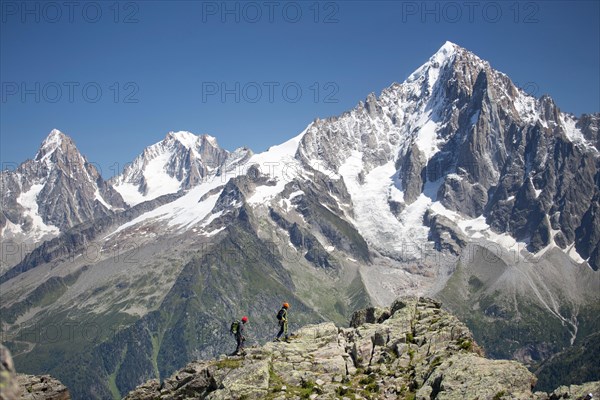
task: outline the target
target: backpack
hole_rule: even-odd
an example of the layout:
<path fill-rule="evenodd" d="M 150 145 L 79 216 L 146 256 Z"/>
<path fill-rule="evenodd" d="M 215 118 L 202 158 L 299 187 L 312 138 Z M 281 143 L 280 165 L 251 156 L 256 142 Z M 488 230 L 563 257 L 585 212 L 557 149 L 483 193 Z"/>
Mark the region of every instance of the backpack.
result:
<path fill-rule="evenodd" d="M 234 335 L 238 333 L 239 323 L 241 322 L 237 321 L 233 321 L 230 327 L 230 333 Z"/>
<path fill-rule="evenodd" d="M 284 316 L 285 310 L 283 309 L 284 308 L 280 309 L 277 315 L 277 320 L 281 321 L 281 319 L 282 321 Z"/>

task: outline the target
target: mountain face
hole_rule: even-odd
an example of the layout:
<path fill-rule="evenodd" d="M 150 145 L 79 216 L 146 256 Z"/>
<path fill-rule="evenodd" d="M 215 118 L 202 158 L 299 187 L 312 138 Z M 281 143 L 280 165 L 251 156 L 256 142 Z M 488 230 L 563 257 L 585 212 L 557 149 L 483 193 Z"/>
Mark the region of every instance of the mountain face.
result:
<path fill-rule="evenodd" d="M 190 189 L 198 185 L 209 176 L 220 173 L 220 168 L 225 167 L 233 163 L 239 163 L 251 155 L 251 151 L 242 148 L 231 154 L 218 146 L 215 138 L 208 135 L 197 136 L 189 132 L 168 132 L 164 140 L 146 148 L 132 163 L 127 165 L 122 174 L 117 177 L 111 182 L 129 205 L 134 205 L 146 200 L 151 200 L 162 195 Z"/>
<path fill-rule="evenodd" d="M 242 148 L 230 153 L 218 147 L 214 138 L 182 132 L 169 133 L 164 140 L 147 148 L 119 177 L 101 184 L 121 201 L 103 214 L 59 230 L 0 276 L 2 332 L 20 370 L 30 373 L 50 373 L 68 385 L 74 398 L 119 398 L 147 379 L 167 377 L 193 359 L 214 357 L 228 350 L 227 327 L 235 315 L 250 315 L 256 341 L 268 341 L 274 333 L 274 315 L 283 300 L 293 304 L 293 325 L 326 321 L 347 323 L 354 310 L 371 305 L 389 305 L 400 295 L 427 295 L 444 300 L 444 305 L 469 326 L 478 342 L 493 358 L 512 358 L 532 366 L 582 343 L 600 329 L 599 224 L 600 155 L 598 151 L 599 114 L 577 117 L 561 112 L 548 95 L 537 99 L 518 89 L 507 77 L 469 51 L 448 42 L 402 83 L 395 83 L 340 116 L 315 120 L 299 135 L 258 155 Z M 59 324 L 76 327 L 73 342 L 32 340 L 31 329 Z M 16 200 L 2 215 L 26 213 Z M 86 333 L 90 324 L 99 328 L 92 342 Z M 54 210 L 38 200 L 39 210 Z"/>
<path fill-rule="evenodd" d="M 24 162 L 13 171 L 2 171 L 0 177 L 1 181 L 2 211 L 0 215 L 0 229 L 3 240 L 13 240 L 30 244 L 38 244 L 45 239 L 56 236 L 61 232 L 85 221 L 93 220 L 110 214 L 114 211 L 127 207 L 122 198 L 109 183 L 103 180 L 95 166 L 87 161 L 79 152 L 72 140 L 60 131 L 54 129 L 44 141 L 34 159 Z"/>
<path fill-rule="evenodd" d="M 414 241 L 434 234 L 425 227 L 419 232 L 410 232 L 415 219 L 420 222 L 424 215 L 446 217 L 454 221 L 466 223 L 476 219 L 493 233 L 506 234 L 533 253 L 556 246 L 570 253 L 577 261 L 586 260 L 596 271 L 600 267 L 598 219 L 599 157 L 597 145 L 598 116 L 583 116 L 580 120 L 561 112 L 548 96 L 536 99 L 522 92 L 507 77 L 473 54 L 447 42 L 430 60 L 417 70 L 402 84 L 393 84 L 377 98 L 372 94 L 355 109 L 339 117 L 315 122 L 303 137 L 297 154 L 307 166 L 318 162 L 328 170 L 341 174 L 350 191 L 360 232 L 378 246 L 401 251 L 397 242 Z M 370 211 L 376 203 L 379 217 L 398 221 L 396 233 L 389 236 L 391 240 L 381 242 L 382 230 L 389 229 L 389 224 L 378 223 Z M 439 237 L 435 242 L 438 248 L 452 246 Z M 462 228 L 457 234 L 472 236 Z"/>

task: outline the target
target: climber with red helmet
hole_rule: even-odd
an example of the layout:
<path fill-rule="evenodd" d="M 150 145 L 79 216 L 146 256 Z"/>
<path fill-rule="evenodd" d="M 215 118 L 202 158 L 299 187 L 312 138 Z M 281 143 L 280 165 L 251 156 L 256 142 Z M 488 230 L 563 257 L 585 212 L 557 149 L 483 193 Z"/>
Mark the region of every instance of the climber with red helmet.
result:
<path fill-rule="evenodd" d="M 240 320 L 233 321 L 230 327 L 230 333 L 234 335 L 236 340 L 237 345 L 236 349 L 232 355 L 244 354 L 244 346 L 245 338 L 243 334 L 244 330 L 244 326 L 248 321 L 248 316 L 243 316 Z"/>
<path fill-rule="evenodd" d="M 280 341 L 280 337 L 284 335 L 286 343 L 289 341 L 288 328 L 288 312 L 289 304 L 285 301 L 277 315 L 278 322 L 280 327 L 280 329 L 274 341 Z"/>

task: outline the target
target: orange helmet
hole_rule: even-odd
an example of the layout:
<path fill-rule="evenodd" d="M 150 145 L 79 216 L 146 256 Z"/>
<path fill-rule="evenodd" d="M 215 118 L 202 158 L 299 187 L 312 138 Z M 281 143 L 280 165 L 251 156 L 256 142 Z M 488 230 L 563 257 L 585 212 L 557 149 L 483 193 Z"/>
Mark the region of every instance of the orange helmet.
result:
<path fill-rule="evenodd" d="M 247 316 L 243 316 L 241 320 L 244 324 L 245 323 L 248 321 L 248 317 Z"/>
<path fill-rule="evenodd" d="M 286 302 L 284 302 L 283 305 L 283 307 L 287 309 L 288 307 L 289 309 L 289 304 Z"/>

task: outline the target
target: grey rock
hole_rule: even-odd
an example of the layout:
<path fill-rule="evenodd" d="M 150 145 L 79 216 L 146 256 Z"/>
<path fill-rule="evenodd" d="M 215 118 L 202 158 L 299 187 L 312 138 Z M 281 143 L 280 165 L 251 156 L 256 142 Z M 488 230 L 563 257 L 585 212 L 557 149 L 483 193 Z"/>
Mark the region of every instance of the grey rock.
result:
<path fill-rule="evenodd" d="M 11 354 L 7 348 L 0 344 L 0 400 L 11 400 L 18 399 L 20 396 L 22 391 L 18 383 L 15 369 Z"/>
<path fill-rule="evenodd" d="M 22 388 L 21 400 L 70 400 L 71 398 L 69 391 L 60 381 L 48 375 L 35 376 L 31 375 L 18 374 L 17 379 L 19 384 Z"/>
<path fill-rule="evenodd" d="M 600 136 L 599 132 L 600 124 L 600 114 L 596 113 L 597 114 L 583 114 L 578 120 L 576 125 L 582 132 L 584 136 L 589 142 L 595 146 L 597 150 L 600 150 Z"/>
<path fill-rule="evenodd" d="M 445 176 L 444 182 L 438 191 L 437 195 L 443 205 L 448 209 L 455 210 L 468 217 L 475 218 L 482 214 L 488 201 L 487 190 L 481 184 L 469 182 L 467 177 L 462 177 L 458 175 Z"/>
<path fill-rule="evenodd" d="M 548 395 L 547 400 L 571 399 L 576 399 L 589 400 L 589 394 L 592 394 L 592 399 L 600 398 L 600 381 L 595 382 L 590 382 L 579 385 L 561 386 Z"/>
<path fill-rule="evenodd" d="M 182 399 L 195 398 L 220 399 L 238 398 L 259 399 L 271 397 L 278 398 L 403 398 L 413 396 L 421 400 L 431 399 L 500 398 L 549 400 L 548 394 L 531 392 L 537 378 L 522 365 L 515 361 L 491 360 L 484 358 L 466 326 L 442 309 L 440 303 L 431 299 L 406 297 L 396 301 L 390 310 L 372 309 L 356 312 L 352 328 L 340 329 L 329 323 L 306 326 L 298 330 L 289 343 L 268 343 L 261 347 L 248 348 L 245 357 L 225 357 L 215 360 L 192 362 L 159 385 L 154 379 L 138 387 L 126 396 L 126 400 Z M 587 384 L 579 388 L 560 388 L 559 392 L 579 393 L 583 390 L 594 390 L 596 384 Z M 389 318 L 374 318 L 385 314 Z"/>
<path fill-rule="evenodd" d="M 355 312 L 352 316 L 350 322 L 350 327 L 356 328 L 367 323 L 382 323 L 391 316 L 390 310 L 385 308 L 372 307 L 360 310 Z"/>

